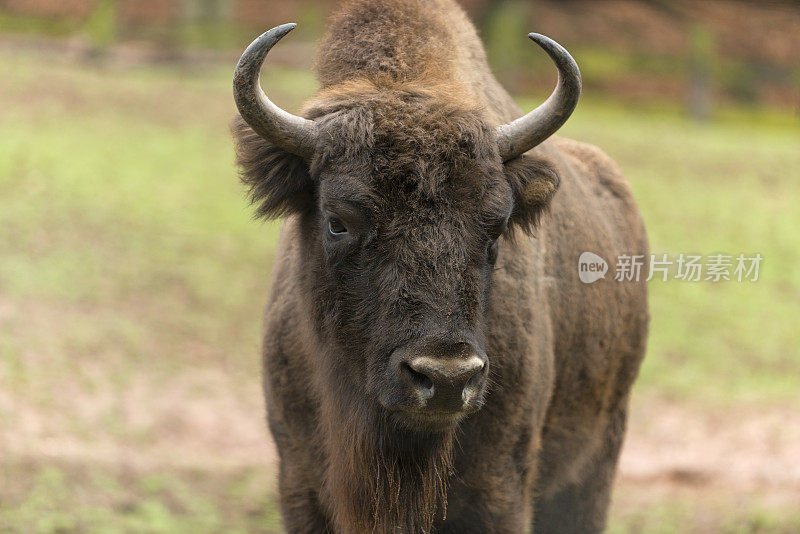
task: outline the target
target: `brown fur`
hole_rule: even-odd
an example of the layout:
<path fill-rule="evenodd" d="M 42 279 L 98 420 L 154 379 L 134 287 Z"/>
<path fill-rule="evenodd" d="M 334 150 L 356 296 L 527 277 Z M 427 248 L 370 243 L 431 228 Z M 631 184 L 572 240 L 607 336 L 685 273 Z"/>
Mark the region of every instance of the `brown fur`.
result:
<path fill-rule="evenodd" d="M 307 163 L 259 138 L 240 119 L 235 126 L 238 160 L 260 216 L 287 215 L 278 250 L 264 342 L 265 389 L 270 427 L 280 452 L 280 497 L 288 532 L 514 532 L 596 532 L 602 530 L 623 432 L 628 394 L 644 352 L 647 319 L 645 285 L 604 280 L 585 286 L 577 278 L 577 256 L 588 249 L 612 261 L 619 254 L 644 254 L 648 250 L 644 230 L 629 189 L 616 166 L 598 148 L 555 137 L 519 159 L 501 164 L 492 127 L 521 113 L 491 75 L 475 30 L 452 0 L 354 0 L 333 17 L 316 66 L 323 88 L 304 110 L 323 133 L 313 161 Z M 489 376 L 477 413 L 462 416 L 454 425 L 425 424 L 383 407 L 404 397 L 391 378 L 389 356 L 399 347 L 424 346 L 456 339 L 488 354 Z M 327 234 L 328 213 L 345 218 L 349 231 L 344 239 Z"/>

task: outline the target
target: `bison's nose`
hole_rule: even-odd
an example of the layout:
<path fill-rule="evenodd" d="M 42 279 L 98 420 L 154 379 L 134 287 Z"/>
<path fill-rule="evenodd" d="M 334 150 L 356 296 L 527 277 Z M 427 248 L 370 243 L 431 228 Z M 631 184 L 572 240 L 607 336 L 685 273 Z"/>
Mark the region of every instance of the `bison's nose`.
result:
<path fill-rule="evenodd" d="M 483 359 L 476 355 L 465 358 L 447 358 L 447 359 L 418 356 L 411 358 L 402 365 L 406 378 L 412 385 L 426 409 L 434 411 L 449 412 L 456 412 L 472 405 L 479 392 L 482 382 L 486 365 Z"/>

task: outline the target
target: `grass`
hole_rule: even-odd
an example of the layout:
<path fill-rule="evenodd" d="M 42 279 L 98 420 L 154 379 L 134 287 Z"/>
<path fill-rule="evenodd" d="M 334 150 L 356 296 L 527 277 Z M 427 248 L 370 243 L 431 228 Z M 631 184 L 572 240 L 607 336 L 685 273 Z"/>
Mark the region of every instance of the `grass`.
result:
<path fill-rule="evenodd" d="M 229 66 L 125 69 L 69 64 L 36 56 L 3 54 L 0 65 L 0 282 L 0 531 L 20 532 L 274 532 L 279 524 L 274 501 L 274 472 L 265 449 L 257 358 L 261 310 L 265 302 L 278 225 L 253 222 L 234 168 L 228 123 L 233 114 Z M 796 123 L 777 115 L 724 111 L 717 122 L 697 125 L 667 106 L 632 109 L 587 97 L 562 133 L 602 146 L 623 168 L 634 189 L 649 230 L 652 250 L 659 253 L 762 253 L 761 279 L 754 283 L 651 282 L 652 336 L 636 395 L 672 398 L 695 405 L 796 404 L 799 400 L 796 316 L 800 290 L 800 251 L 795 234 L 800 227 L 800 136 Z M 699 513 L 696 498 L 680 497 L 662 502 L 636 501 L 636 491 L 623 488 L 615 501 L 611 532 L 788 532 L 798 529 L 798 517 L 790 508 L 756 500 L 744 507 L 732 498 L 708 503 L 708 513 Z M 309 73 L 273 68 L 267 88 L 279 103 L 294 110 L 315 87 Z"/>
<path fill-rule="evenodd" d="M 745 498 L 718 489 L 696 488 L 685 489 L 668 499 L 660 498 L 660 493 L 649 483 L 621 485 L 617 489 L 613 505 L 614 519 L 607 530 L 607 534 L 640 534 L 708 533 L 721 534 L 790 534 L 800 531 L 800 514 L 789 499 L 779 503 L 763 495 L 752 495 Z"/>
<path fill-rule="evenodd" d="M 97 532 L 110 533 L 145 532 L 155 534 L 218 532 L 244 533 L 253 532 L 280 533 L 280 521 L 272 491 L 263 489 L 272 485 L 270 478 L 253 470 L 229 473 L 211 473 L 204 471 L 177 471 L 166 473 L 134 473 L 106 467 L 64 466 L 35 466 L 22 464 L 13 467 L 6 476 L 18 476 L 24 480 L 10 492 L 6 490 L 4 511 L 0 516 L 0 525 L 4 532 Z"/>

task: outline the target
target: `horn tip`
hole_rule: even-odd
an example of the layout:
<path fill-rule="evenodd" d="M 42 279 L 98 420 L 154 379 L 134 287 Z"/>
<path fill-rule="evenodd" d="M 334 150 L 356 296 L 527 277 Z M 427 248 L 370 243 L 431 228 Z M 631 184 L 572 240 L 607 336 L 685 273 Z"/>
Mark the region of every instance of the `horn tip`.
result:
<path fill-rule="evenodd" d="M 550 38 L 542 34 L 533 32 L 528 34 L 528 37 L 533 41 L 539 45 L 543 47 L 553 44 L 558 44 Z"/>
<path fill-rule="evenodd" d="M 254 42 L 255 43 L 266 41 L 280 40 L 287 34 L 296 28 L 298 24 L 291 22 L 293 23 L 288 23 L 277 26 L 270 29 L 261 34 Z"/>
<path fill-rule="evenodd" d="M 265 33 L 278 33 L 281 37 L 285 35 L 293 30 L 297 27 L 297 23 L 291 22 L 284 24 L 280 25 L 270 30 Z"/>

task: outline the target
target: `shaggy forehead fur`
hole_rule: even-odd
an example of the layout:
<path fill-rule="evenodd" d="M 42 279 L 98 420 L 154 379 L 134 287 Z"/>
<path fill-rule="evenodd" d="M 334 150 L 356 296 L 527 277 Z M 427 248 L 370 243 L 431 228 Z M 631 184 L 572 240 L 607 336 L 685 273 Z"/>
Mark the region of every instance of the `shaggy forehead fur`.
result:
<path fill-rule="evenodd" d="M 463 206 L 480 204 L 492 190 L 502 186 L 503 171 L 492 129 L 484 121 L 479 110 L 468 104 L 456 93 L 447 96 L 445 87 L 437 90 L 396 83 L 384 84 L 361 80 L 324 91 L 306 107 L 306 116 L 316 119 L 322 133 L 317 155 L 311 166 L 311 174 L 316 177 L 345 176 L 358 180 L 373 194 L 399 202 L 455 203 Z"/>

